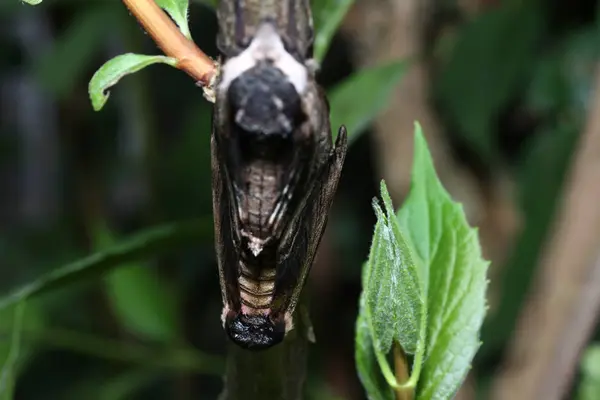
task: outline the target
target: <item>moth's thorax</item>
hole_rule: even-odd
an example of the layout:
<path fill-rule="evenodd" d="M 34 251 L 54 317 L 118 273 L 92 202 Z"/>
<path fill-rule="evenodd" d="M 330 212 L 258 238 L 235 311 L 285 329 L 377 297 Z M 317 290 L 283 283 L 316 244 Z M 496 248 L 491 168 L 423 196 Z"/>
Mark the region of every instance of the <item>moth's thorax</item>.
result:
<path fill-rule="evenodd" d="M 311 57 L 314 37 L 312 18 L 309 0 L 220 0 L 217 10 L 217 15 L 219 23 L 219 30 L 217 38 L 217 45 L 222 54 L 227 58 L 238 55 L 246 49 L 257 35 L 264 22 L 269 21 L 274 28 L 288 52 L 301 63 Z"/>
<path fill-rule="evenodd" d="M 229 154 L 229 169 L 236 189 L 234 193 L 242 244 L 242 248 L 256 255 L 260 253 L 268 240 L 276 240 L 286 213 L 289 209 L 290 197 L 306 166 L 304 153 L 313 138 L 307 136 L 303 124 L 307 119 L 302 98 L 308 83 L 308 70 L 287 52 L 273 23 L 264 21 L 260 26 L 249 46 L 237 56 L 227 60 L 223 66 L 218 89 L 219 98 L 225 100 L 226 118 L 229 124 L 230 145 L 226 150 Z"/>

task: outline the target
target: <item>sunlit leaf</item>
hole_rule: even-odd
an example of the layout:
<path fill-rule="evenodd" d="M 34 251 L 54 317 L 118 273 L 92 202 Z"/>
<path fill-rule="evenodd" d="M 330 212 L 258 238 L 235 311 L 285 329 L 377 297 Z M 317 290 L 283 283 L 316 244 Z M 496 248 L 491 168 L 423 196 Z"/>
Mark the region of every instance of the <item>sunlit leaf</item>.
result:
<path fill-rule="evenodd" d="M 347 127 L 349 144 L 353 142 L 368 126 L 379 113 L 386 109 L 389 104 L 390 98 L 396 86 L 407 69 L 409 61 L 396 61 L 387 64 L 363 70 L 352 75 L 329 92 L 329 96 L 332 133 L 337 134 L 339 126 L 343 124 Z"/>
<path fill-rule="evenodd" d="M 600 346 L 596 344 L 587 348 L 584 353 L 581 361 L 582 379 L 578 389 L 577 400 L 596 400 L 600 398 Z"/>
<path fill-rule="evenodd" d="M 370 322 L 367 316 L 368 310 L 366 306 L 366 297 L 361 293 L 359 304 L 359 314 L 356 323 L 355 356 L 357 371 L 361 382 L 370 399 L 379 400 L 394 399 L 394 394 L 392 388 L 385 380 L 379 366 Z M 362 276 L 362 285 L 364 289 L 368 284 L 368 278 L 371 273 L 371 269 L 378 260 L 382 253 L 381 232 L 384 221 L 378 220 L 375 227 L 368 262 L 363 265 Z"/>
<path fill-rule="evenodd" d="M 400 231 L 387 189 L 383 180 L 381 186 L 381 194 L 384 200 L 385 212 L 376 203 L 374 206 L 378 221 L 382 222 L 379 232 L 380 253 L 375 258 L 367 261 L 371 265 L 367 268 L 368 274 L 365 279 L 364 293 L 376 348 L 381 353 L 386 354 L 390 351 L 394 340 L 398 341 L 406 353 L 415 354 L 419 337 L 419 330 L 424 304 L 416 264 L 404 236 Z"/>
<path fill-rule="evenodd" d="M 152 56 L 128 53 L 113 58 L 104 64 L 93 76 L 89 84 L 89 94 L 94 110 L 99 111 L 104 105 L 108 99 L 109 95 L 108 89 L 115 85 L 120 79 L 127 75 L 138 71 L 150 65 L 158 63 L 162 63 L 175 66 L 177 61 L 173 58 L 162 56 Z"/>
<path fill-rule="evenodd" d="M 398 213 L 394 213 L 386 187 L 382 183 L 381 192 L 385 207 L 385 212 L 376 205 L 377 222 L 368 261 L 363 268 L 363 289 L 356 329 L 356 358 L 359 375 L 369 397 L 376 399 L 391 399 L 390 388 L 404 391 L 416 388 L 416 400 L 451 399 L 460 386 L 480 345 L 479 334 L 486 309 L 485 300 L 487 261 L 483 260 L 476 230 L 468 225 L 461 205 L 454 202 L 439 181 L 420 126 L 415 124 L 415 145 L 411 187 L 408 198 Z M 400 343 L 406 353 L 415 353 L 408 382 L 398 382 L 387 359 L 394 343 Z"/>
<path fill-rule="evenodd" d="M 421 129 L 417 123 L 416 127 L 414 159 L 410 194 L 399 213 L 402 228 L 410 235 L 412 244 L 423 266 L 422 276 L 426 279 L 427 309 L 426 354 L 416 396 L 420 400 L 452 398 L 466 376 L 473 358 L 480 345 L 479 334 L 486 310 L 486 274 L 489 263 L 482 258 L 477 230 L 468 225 L 462 205 L 454 202 L 441 184 L 435 172 L 434 165 Z"/>
<path fill-rule="evenodd" d="M 386 360 L 392 349 L 393 343 L 399 343 L 407 354 L 421 353 L 414 358 L 419 362 L 423 353 L 424 340 L 425 326 L 425 305 L 417 268 L 412 256 L 412 252 L 401 231 L 385 183 L 381 182 L 381 191 L 385 212 L 376 202 L 374 205 L 377 221 L 369 258 L 363 269 L 363 291 L 361 295 L 359 318 L 357 322 L 356 356 L 359 375 L 365 387 L 370 387 L 374 397 L 388 398 L 389 390 L 382 388 L 376 371 L 380 369 L 390 387 L 407 383 L 396 382 L 391 368 Z M 416 382 L 419 376 L 415 376 L 411 382 Z M 378 363 L 379 367 L 373 370 Z"/>
<path fill-rule="evenodd" d="M 41 3 L 43 1 L 41 0 L 20 0 L 23 1 L 25 3 L 32 5 L 37 5 Z"/>

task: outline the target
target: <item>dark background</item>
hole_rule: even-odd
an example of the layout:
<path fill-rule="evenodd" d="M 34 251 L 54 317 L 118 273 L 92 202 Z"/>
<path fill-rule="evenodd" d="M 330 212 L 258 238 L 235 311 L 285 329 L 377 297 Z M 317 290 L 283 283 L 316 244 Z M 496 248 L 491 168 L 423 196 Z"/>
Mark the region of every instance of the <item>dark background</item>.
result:
<path fill-rule="evenodd" d="M 98 279 L 68 287 L 28 303 L 24 323 L 23 346 L 15 399 L 214 399 L 222 386 L 217 370 L 224 359 L 226 340 L 220 324 L 221 300 L 212 237 L 209 142 L 210 105 L 186 74 L 160 64 L 122 80 L 111 92 L 110 100 L 101 112 L 93 112 L 86 87 L 94 71 L 112 56 L 126 52 L 158 54 L 158 50 L 118 0 L 48 0 L 34 8 L 13 0 L 1 0 L 0 11 L 0 289 L 4 292 L 144 228 L 172 221 L 205 218 L 206 238 L 162 257 L 141 261 Z M 492 260 L 489 315 L 483 330 L 483 346 L 478 355 L 463 398 L 487 398 L 486 391 L 499 366 L 555 216 L 563 181 L 585 123 L 590 106 L 594 69 L 599 51 L 598 2 L 589 0 L 557 1 L 451 1 L 433 1 L 422 34 L 430 114 L 437 119 L 446 155 L 475 181 L 481 195 L 474 206 L 492 216 L 471 221 L 482 230 L 484 254 Z M 354 325 L 360 288 L 360 268 L 367 255 L 374 222 L 371 200 L 376 195 L 379 180 L 389 174 L 375 125 L 360 136 L 349 151 L 341 183 L 308 289 L 317 342 L 311 349 L 308 386 L 310 398 L 364 399 L 353 361 Z M 360 9 L 351 11 L 322 65 L 320 81 L 328 89 L 365 65 L 356 42 L 364 10 L 379 3 L 363 1 Z M 196 42 L 208 55 L 215 56 L 216 18 L 211 8 L 195 2 L 190 9 L 190 27 Z M 0 311 L 0 361 L 6 357 L 13 310 Z M 401 187 L 393 191 L 398 206 L 404 193 Z M 412 126 L 412 121 L 397 120 L 398 126 Z"/>

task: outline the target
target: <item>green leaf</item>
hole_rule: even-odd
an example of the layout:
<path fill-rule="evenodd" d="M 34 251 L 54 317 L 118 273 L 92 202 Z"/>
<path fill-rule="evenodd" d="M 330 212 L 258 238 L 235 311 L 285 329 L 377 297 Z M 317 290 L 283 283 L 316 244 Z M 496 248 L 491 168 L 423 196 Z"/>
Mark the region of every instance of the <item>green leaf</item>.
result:
<path fill-rule="evenodd" d="M 485 160 L 496 161 L 498 156 L 494 135 L 494 129 L 497 117 L 509 100 L 519 92 L 526 81 L 536 56 L 535 47 L 543 32 L 542 13 L 538 8 L 538 2 L 504 2 L 502 6 L 497 7 L 473 20 L 461 31 L 448 62 L 444 67 L 435 88 L 436 94 L 454 122 L 459 128 L 458 132 L 469 146 L 475 150 Z"/>
<path fill-rule="evenodd" d="M 182 246 L 191 244 L 211 236 L 212 230 L 211 224 L 207 224 L 204 218 L 191 221 L 171 224 L 147 230 L 136 235 L 107 250 L 93 254 L 89 256 L 58 268 L 46 274 L 27 284 L 12 291 L 0 299 L 0 310 L 8 306 L 37 295 L 102 275 L 117 266 L 146 257 L 157 255 Z M 211 227 L 208 231 L 207 226 Z"/>
<path fill-rule="evenodd" d="M 381 190 L 385 211 L 375 202 L 374 207 L 377 217 L 377 221 L 369 258 L 363 269 L 363 291 L 361 295 L 359 317 L 357 323 L 356 356 L 359 375 L 370 396 L 381 398 L 388 398 L 389 387 L 398 387 L 404 385 L 414 387 L 418 378 L 419 368 L 414 368 L 415 375 L 410 378 L 409 382 L 397 382 L 386 359 L 392 348 L 394 342 L 399 343 L 407 354 L 416 354 L 415 359 L 418 364 L 424 351 L 425 303 L 416 265 L 413 260 L 412 253 L 400 229 L 385 182 L 381 182 Z M 378 377 L 379 368 L 388 383 L 388 389 L 383 389 Z"/>
<path fill-rule="evenodd" d="M 188 24 L 188 16 L 189 0 L 155 0 L 156 4 L 167 12 L 175 22 L 178 26 L 180 30 L 188 39 L 192 39 Z"/>
<path fill-rule="evenodd" d="M 577 391 L 577 400 L 595 400 L 600 398 L 600 345 L 595 344 L 587 348 L 583 356 L 581 361 L 582 379 Z"/>
<path fill-rule="evenodd" d="M 89 94 L 94 110 L 99 111 L 104 105 L 108 99 L 109 95 L 108 89 L 116 84 L 122 78 L 128 74 L 134 73 L 152 64 L 162 63 L 175 66 L 177 61 L 172 58 L 164 56 L 152 56 L 127 53 L 113 58 L 104 64 L 93 76 L 89 84 Z"/>
<path fill-rule="evenodd" d="M 17 364 L 19 359 L 21 332 L 23 317 L 25 306 L 25 302 L 21 302 L 15 307 L 9 351 L 6 359 L 0 372 L 0 400 L 12 400 L 14 395 L 14 386 L 16 379 Z"/>
<path fill-rule="evenodd" d="M 128 263 L 113 271 L 107 276 L 105 282 L 110 304 L 124 327 L 141 337 L 146 339 L 169 343 L 175 342 L 180 336 L 180 330 L 177 299 L 174 292 L 168 288 L 166 282 L 162 282 L 154 269 L 147 265 L 136 263 Z M 101 251 L 111 248 L 116 244 L 112 234 L 104 224 L 97 224 L 94 232 L 95 250 Z"/>
<path fill-rule="evenodd" d="M 41 0 L 21 0 L 25 3 L 32 5 L 37 5 L 41 3 L 43 1 Z"/>
<path fill-rule="evenodd" d="M 367 269 L 368 273 L 364 288 L 366 300 L 367 314 L 372 326 L 376 351 L 386 354 L 390 351 L 394 340 L 398 341 L 406 353 L 415 354 L 419 337 L 419 329 L 424 303 L 416 266 L 409 248 L 404 237 L 400 230 L 385 183 L 381 181 L 381 194 L 384 201 L 385 214 L 378 205 L 374 204 L 377 219 L 382 222 L 379 241 L 381 243 L 380 252 L 375 259 L 367 260 L 371 265 Z"/>
<path fill-rule="evenodd" d="M 375 117 L 388 106 L 391 94 L 410 64 L 406 61 L 396 61 L 387 64 L 363 70 L 352 75 L 329 92 L 330 114 L 332 131 L 336 136 L 340 125 L 346 125 L 349 143 L 351 143 L 365 130 Z"/>
<path fill-rule="evenodd" d="M 315 30 L 314 53 L 314 59 L 320 63 L 323 61 L 333 37 L 344 18 L 350 7 L 354 2 L 354 0 L 311 0 Z"/>
<path fill-rule="evenodd" d="M 107 26 L 113 26 L 119 22 L 115 13 L 115 4 L 87 8 L 72 19 L 72 23 L 60 35 L 44 55 L 32 65 L 33 69 L 33 74 L 44 87 L 60 99 L 69 95 L 77 83 L 81 81 L 95 55 L 102 50 Z"/>
<path fill-rule="evenodd" d="M 480 345 L 479 334 L 486 310 L 485 294 L 487 283 L 486 274 L 489 263 L 483 259 L 476 229 L 469 227 L 462 206 L 454 202 L 437 178 L 433 162 L 420 126 L 416 124 L 414 159 L 410 194 L 398 215 L 404 232 L 409 232 L 413 246 L 422 263 L 421 276 L 426 279 L 427 307 L 426 353 L 417 393 L 418 400 L 437 399 L 448 399 L 453 396 L 466 376 L 473 358 Z"/>
<path fill-rule="evenodd" d="M 367 315 L 368 311 L 366 305 L 364 290 L 361 294 L 359 302 L 359 314 L 356 323 L 355 354 L 358 375 L 370 399 L 382 400 L 393 399 L 394 395 L 392 388 L 384 379 L 378 364 L 378 358 L 375 352 L 375 345 L 373 339 L 370 321 L 368 320 Z M 367 287 L 372 265 L 376 263 L 382 252 L 381 235 L 382 227 L 385 221 L 378 220 L 376 224 L 369 257 L 362 270 L 362 284 L 363 288 Z"/>

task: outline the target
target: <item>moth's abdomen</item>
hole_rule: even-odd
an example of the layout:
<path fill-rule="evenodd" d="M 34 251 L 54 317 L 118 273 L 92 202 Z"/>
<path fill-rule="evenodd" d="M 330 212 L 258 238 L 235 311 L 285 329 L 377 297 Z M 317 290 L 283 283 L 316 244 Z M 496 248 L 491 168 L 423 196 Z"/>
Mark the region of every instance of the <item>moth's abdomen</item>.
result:
<path fill-rule="evenodd" d="M 274 214 L 276 213 L 281 192 L 280 189 L 282 180 L 284 179 L 283 168 L 279 165 L 269 161 L 261 160 L 256 160 L 243 167 L 242 180 L 244 187 L 239 195 L 240 203 L 239 202 L 240 223 L 246 233 L 258 239 L 265 240 L 271 236 L 274 223 Z"/>
<path fill-rule="evenodd" d="M 250 314 L 262 313 L 262 310 L 266 310 L 270 308 L 273 298 L 275 287 L 275 281 L 276 273 L 275 269 L 266 268 L 254 269 L 250 268 L 242 261 L 240 264 L 240 272 L 238 280 L 243 313 Z"/>
<path fill-rule="evenodd" d="M 253 257 L 248 255 L 240 260 L 238 281 L 241 309 L 235 310 L 230 309 L 225 317 L 224 325 L 225 329 L 232 340 L 242 347 L 253 350 L 258 350 L 270 347 L 282 341 L 285 336 L 286 326 L 284 319 L 272 314 L 271 309 L 275 287 L 276 269 L 257 265 L 249 265 L 245 259 L 249 259 Z"/>

